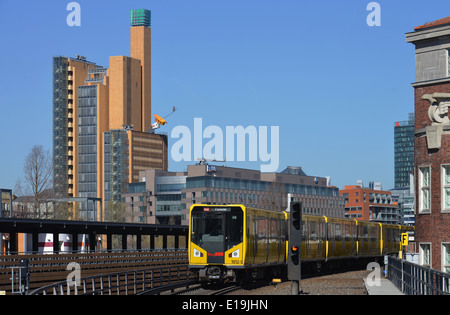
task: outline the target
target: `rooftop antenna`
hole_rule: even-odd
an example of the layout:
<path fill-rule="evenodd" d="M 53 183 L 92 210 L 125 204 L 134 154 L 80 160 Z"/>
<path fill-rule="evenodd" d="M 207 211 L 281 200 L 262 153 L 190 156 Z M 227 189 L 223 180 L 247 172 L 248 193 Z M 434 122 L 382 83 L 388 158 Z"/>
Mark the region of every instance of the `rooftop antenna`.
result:
<path fill-rule="evenodd" d="M 195 165 L 208 165 L 208 162 L 226 162 L 226 160 L 207 159 L 202 157 L 203 158 L 198 158 L 195 160 L 200 161 Z"/>
<path fill-rule="evenodd" d="M 131 124 L 129 125 L 120 125 L 122 126 L 124 130 L 133 130 L 134 126 L 135 125 Z"/>

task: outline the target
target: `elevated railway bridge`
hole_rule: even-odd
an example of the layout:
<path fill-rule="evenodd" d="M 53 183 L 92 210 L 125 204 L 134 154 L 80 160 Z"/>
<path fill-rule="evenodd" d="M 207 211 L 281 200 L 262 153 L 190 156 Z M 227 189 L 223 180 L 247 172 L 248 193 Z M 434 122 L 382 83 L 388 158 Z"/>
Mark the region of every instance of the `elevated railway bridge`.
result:
<path fill-rule="evenodd" d="M 83 221 L 50 220 L 30 219 L 8 218 L 0 218 L 0 236 L 3 240 L 2 253 L 15 253 L 19 252 L 19 243 L 18 236 L 24 233 L 31 237 L 31 252 L 38 252 L 40 247 L 39 240 L 39 234 L 53 234 L 53 252 L 58 253 L 61 249 L 61 242 L 66 241 L 61 239 L 59 234 L 70 235 L 71 242 L 70 251 L 77 252 L 80 250 L 78 240 L 78 235 L 86 235 L 84 247 L 92 251 L 103 249 L 109 250 L 113 250 L 113 236 L 118 235 L 122 236 L 121 246 L 119 249 L 126 250 L 128 246 L 127 243 L 128 236 L 133 236 L 135 239 L 135 249 L 142 250 L 142 240 L 143 236 L 149 236 L 149 244 L 146 248 L 155 249 L 155 237 L 162 237 L 162 244 L 161 248 L 168 248 L 168 238 L 172 240 L 171 248 L 187 248 L 187 242 L 188 226 L 154 225 L 131 223 Z"/>
<path fill-rule="evenodd" d="M 11 218 L 0 218 L 0 237 L 8 238 L 8 244 L 0 252 L 0 294 L 106 294 L 110 295 L 133 294 L 143 294 L 170 289 L 183 285 L 192 285 L 196 281 L 188 269 L 188 226 L 154 225 L 82 221 L 38 220 Z M 448 294 L 450 282 L 448 275 L 437 273 L 390 258 L 389 263 L 389 278 L 407 294 Z M 41 234 L 51 234 L 56 241 L 51 244 L 51 252 L 43 253 L 39 238 Z M 61 235 L 68 236 L 73 240 L 77 240 L 79 235 L 86 235 L 86 242 L 80 246 L 78 242 L 71 242 L 71 247 L 61 247 Z M 24 253 L 18 252 L 21 233 L 27 233 L 32 250 Z M 112 244 L 115 235 L 121 235 L 121 242 Z M 128 242 L 130 235 L 134 240 L 133 246 Z"/>
<path fill-rule="evenodd" d="M 81 270 L 80 274 L 82 278 L 108 274 L 128 272 L 134 270 L 142 270 L 162 268 L 159 273 L 160 277 L 167 272 L 165 268 L 176 266 L 186 266 L 184 273 L 187 273 L 187 254 L 188 226 L 155 225 L 127 223 L 83 221 L 48 220 L 11 218 L 0 218 L 0 238 L 3 242 L 0 248 L 0 293 L 10 294 L 15 293 L 26 293 L 47 285 L 65 280 L 77 267 Z M 42 233 L 47 237 L 52 236 L 52 242 L 42 242 Z M 82 234 L 83 242 L 78 241 Z M 157 272 L 151 276 L 156 277 Z M 22 251 L 25 246 L 27 251 Z"/>

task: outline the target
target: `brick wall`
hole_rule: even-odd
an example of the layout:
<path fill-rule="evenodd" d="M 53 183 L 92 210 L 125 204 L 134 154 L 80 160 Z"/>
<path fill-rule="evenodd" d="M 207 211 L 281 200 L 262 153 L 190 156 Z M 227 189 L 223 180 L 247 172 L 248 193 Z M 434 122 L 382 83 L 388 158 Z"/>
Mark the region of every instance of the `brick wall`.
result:
<path fill-rule="evenodd" d="M 441 270 L 441 252 L 442 242 L 450 242 L 450 213 L 441 213 L 442 192 L 441 179 L 441 164 L 450 164 L 450 135 L 442 135 L 442 146 L 440 150 L 428 150 L 426 136 L 415 137 L 415 167 L 416 211 L 416 225 L 415 234 L 417 244 L 424 243 L 431 243 L 432 265 L 432 269 Z M 415 127 L 416 131 L 432 124 L 428 116 L 428 110 L 431 104 L 426 100 L 422 100 L 423 94 L 432 94 L 437 92 L 450 93 L 450 83 L 438 84 L 424 86 L 415 88 Z M 418 187 L 418 166 L 431 165 L 431 213 L 419 214 L 418 207 L 418 198 L 419 194 Z"/>

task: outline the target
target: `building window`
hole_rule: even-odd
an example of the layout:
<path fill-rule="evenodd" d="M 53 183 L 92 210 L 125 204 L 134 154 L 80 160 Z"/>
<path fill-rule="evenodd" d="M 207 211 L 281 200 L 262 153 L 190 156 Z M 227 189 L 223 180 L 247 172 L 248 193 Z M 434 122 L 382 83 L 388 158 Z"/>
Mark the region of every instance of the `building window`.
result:
<path fill-rule="evenodd" d="M 429 212 L 430 210 L 430 168 L 431 167 L 428 166 L 424 167 L 419 167 L 419 213 L 426 211 Z"/>
<path fill-rule="evenodd" d="M 442 271 L 448 273 L 450 273 L 450 243 L 443 243 L 442 246 Z"/>
<path fill-rule="evenodd" d="M 450 75 L 450 49 L 447 49 L 447 71 L 449 77 Z"/>
<path fill-rule="evenodd" d="M 450 210 L 450 165 L 443 165 L 442 168 L 442 210 Z"/>
<path fill-rule="evenodd" d="M 420 261 L 420 265 L 430 267 L 431 269 L 431 244 L 427 243 L 422 243 L 424 244 L 420 244 L 419 257 Z"/>

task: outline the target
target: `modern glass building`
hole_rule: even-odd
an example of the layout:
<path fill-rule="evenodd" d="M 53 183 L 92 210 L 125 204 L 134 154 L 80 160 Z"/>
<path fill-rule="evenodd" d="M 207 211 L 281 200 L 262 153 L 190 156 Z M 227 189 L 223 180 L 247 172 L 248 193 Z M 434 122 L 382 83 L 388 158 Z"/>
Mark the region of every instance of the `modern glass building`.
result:
<path fill-rule="evenodd" d="M 53 162 L 54 168 L 53 172 L 54 180 L 54 188 L 57 196 L 63 197 L 67 197 L 68 177 L 68 122 L 68 70 L 69 62 L 67 57 L 54 57 L 53 60 Z"/>
<path fill-rule="evenodd" d="M 410 183 L 409 176 L 414 170 L 414 113 L 410 113 L 407 121 L 395 122 L 394 131 L 394 167 L 395 187 L 408 187 Z"/>
<path fill-rule="evenodd" d="M 93 85 L 94 86 L 80 86 L 78 92 L 79 99 L 78 100 L 78 156 L 79 160 L 78 169 L 78 175 L 79 197 L 97 197 L 97 116 L 97 86 Z"/>
<path fill-rule="evenodd" d="M 104 169 L 105 191 L 104 199 L 106 203 L 107 201 L 116 202 L 121 201 L 121 193 L 126 192 L 129 180 L 128 173 L 128 139 L 127 132 L 122 129 L 117 130 L 110 130 L 109 132 L 105 132 L 104 137 Z"/>
<path fill-rule="evenodd" d="M 54 189 L 57 197 L 67 198 L 68 197 L 78 197 L 78 186 L 76 183 L 78 179 L 78 158 L 77 154 L 78 150 L 77 144 L 78 108 L 78 86 L 84 85 L 89 72 L 96 67 L 95 63 L 90 62 L 80 56 L 73 58 L 58 56 L 53 58 L 53 168 Z"/>

